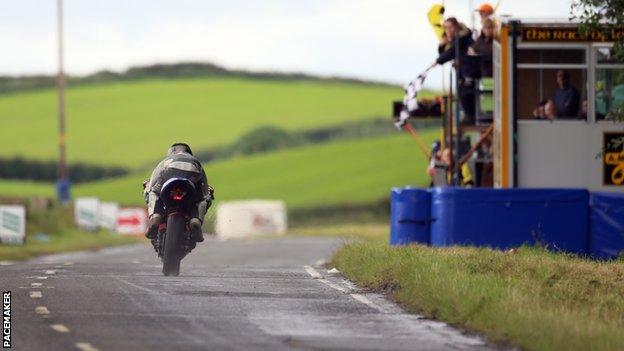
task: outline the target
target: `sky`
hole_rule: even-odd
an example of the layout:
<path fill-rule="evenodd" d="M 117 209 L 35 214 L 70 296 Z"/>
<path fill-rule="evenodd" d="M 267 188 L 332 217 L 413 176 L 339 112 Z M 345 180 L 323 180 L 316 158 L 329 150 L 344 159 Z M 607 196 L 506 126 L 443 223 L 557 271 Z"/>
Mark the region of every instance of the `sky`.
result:
<path fill-rule="evenodd" d="M 417 75 L 436 58 L 436 39 L 426 17 L 429 8 L 439 0 L 239 0 L 65 0 L 65 66 L 69 74 L 82 75 L 105 69 L 119 71 L 134 65 L 188 61 L 212 62 L 229 68 L 310 73 L 325 76 L 344 76 L 403 84 Z M 56 0 L 0 0 L 0 75 L 53 74 L 57 68 Z M 570 0 L 501 0 L 498 13 L 524 18 L 547 17 L 569 18 Z M 470 24 L 469 0 L 445 0 L 446 12 Z M 483 1 L 473 0 L 473 8 Z"/>

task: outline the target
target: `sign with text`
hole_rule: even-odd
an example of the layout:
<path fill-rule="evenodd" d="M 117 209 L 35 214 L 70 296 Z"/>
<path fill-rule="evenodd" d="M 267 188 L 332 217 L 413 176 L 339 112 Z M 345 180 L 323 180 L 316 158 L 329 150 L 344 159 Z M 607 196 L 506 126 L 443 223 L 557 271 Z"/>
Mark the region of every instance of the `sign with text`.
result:
<path fill-rule="evenodd" d="M 147 219 L 148 221 L 146 210 L 143 208 L 123 208 L 119 210 L 117 218 L 117 232 L 121 234 L 130 235 L 140 235 L 144 234 L 147 228 Z"/>
<path fill-rule="evenodd" d="M 92 197 L 84 197 L 82 198 L 78 198 L 75 200 L 74 209 L 75 220 L 78 227 L 81 229 L 89 231 L 96 231 L 98 228 L 99 222 L 98 224 L 99 209 L 100 203 L 99 199 Z"/>
<path fill-rule="evenodd" d="M 575 27 L 522 27 L 521 33 L 523 41 L 533 42 L 537 41 L 546 42 L 614 42 L 624 37 L 624 28 L 599 30 L 586 33 L 582 33 Z"/>
<path fill-rule="evenodd" d="M 101 202 L 99 208 L 98 221 L 99 227 L 107 230 L 111 232 L 115 232 L 117 228 L 117 218 L 119 210 L 119 206 L 117 203 L 107 202 Z"/>
<path fill-rule="evenodd" d="M 13 205 L 9 206 L 0 206 L 0 243 L 4 244 L 23 245 L 25 240 L 25 225 L 26 219 L 24 206 L 16 206 Z"/>
<path fill-rule="evenodd" d="M 604 133 L 603 152 L 604 154 L 603 159 L 603 185 L 624 186 L 624 133 Z"/>

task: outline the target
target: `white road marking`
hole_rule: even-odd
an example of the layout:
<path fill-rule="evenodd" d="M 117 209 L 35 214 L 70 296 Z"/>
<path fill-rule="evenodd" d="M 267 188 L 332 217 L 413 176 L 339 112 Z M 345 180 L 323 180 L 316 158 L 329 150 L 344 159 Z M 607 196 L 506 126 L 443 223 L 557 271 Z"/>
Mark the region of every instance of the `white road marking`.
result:
<path fill-rule="evenodd" d="M 82 351 L 98 351 L 98 349 L 94 347 L 89 343 L 83 342 L 79 342 L 75 344 L 76 348 Z"/>
<path fill-rule="evenodd" d="M 35 309 L 35 313 L 41 315 L 46 315 L 50 314 L 50 311 L 48 310 L 46 306 L 37 306 Z"/>
<path fill-rule="evenodd" d="M 346 288 L 331 282 L 325 279 L 319 279 L 321 282 L 325 284 L 334 289 L 346 294 L 347 293 L 349 292 L 349 289 Z"/>
<path fill-rule="evenodd" d="M 49 326 L 54 330 L 60 333 L 67 333 L 71 330 L 65 326 L 61 324 L 53 324 Z"/>
<path fill-rule="evenodd" d="M 140 260 L 136 259 L 132 260 L 131 262 L 135 264 L 139 264 L 140 262 Z"/>
<path fill-rule="evenodd" d="M 66 262 L 62 265 L 65 266 L 70 266 L 74 264 L 73 262 Z"/>
<path fill-rule="evenodd" d="M 40 291 L 31 291 L 29 296 L 31 297 L 29 298 L 42 298 L 42 292 Z"/>
<path fill-rule="evenodd" d="M 308 273 L 313 279 L 317 279 L 321 282 L 330 287 L 343 293 L 348 294 L 355 300 L 364 304 L 382 313 L 391 313 L 391 312 L 373 302 L 364 295 L 355 293 L 350 293 L 353 289 L 349 287 L 344 287 L 323 278 L 321 274 L 312 267 L 308 266 L 303 266 Z"/>
<path fill-rule="evenodd" d="M 4 261 L 0 261 L 0 266 L 9 266 L 15 264 L 15 263 L 16 262 L 12 261 L 2 260 Z"/>
<path fill-rule="evenodd" d="M 52 275 L 56 274 L 56 270 L 46 270 L 45 273 L 47 275 Z"/>
<path fill-rule="evenodd" d="M 323 278 L 321 274 L 314 269 L 313 267 L 309 266 L 304 266 L 304 268 L 310 276 L 314 279 L 321 279 Z"/>
<path fill-rule="evenodd" d="M 366 296 L 359 294 L 350 294 L 351 297 L 360 302 L 378 311 L 384 313 L 388 313 L 385 309 L 369 300 Z"/>
<path fill-rule="evenodd" d="M 41 287 L 42 285 L 42 283 L 34 282 L 32 284 L 31 282 L 31 287 Z"/>
<path fill-rule="evenodd" d="M 46 276 L 39 276 L 37 277 L 36 278 L 36 279 L 43 280 L 45 280 L 49 278 Z"/>

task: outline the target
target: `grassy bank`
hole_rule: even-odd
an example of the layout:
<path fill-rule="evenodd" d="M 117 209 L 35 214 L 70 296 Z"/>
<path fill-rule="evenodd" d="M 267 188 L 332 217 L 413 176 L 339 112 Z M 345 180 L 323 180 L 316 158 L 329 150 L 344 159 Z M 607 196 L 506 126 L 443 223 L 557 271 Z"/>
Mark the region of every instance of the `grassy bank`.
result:
<path fill-rule="evenodd" d="M 63 231 L 49 236 L 49 241 L 37 241 L 34 236 L 28 236 L 25 246 L 0 246 L 0 261 L 6 260 L 10 261 L 21 260 L 26 260 L 35 257 L 49 254 L 98 249 L 105 247 L 122 245 L 143 242 L 142 238 L 112 234 L 107 232 L 93 233 L 87 233 L 72 229 L 68 229 Z"/>
<path fill-rule="evenodd" d="M 386 293 L 411 311 L 485 334 L 493 341 L 512 344 L 530 350 L 620 350 L 624 344 L 624 261 L 610 262 L 595 262 L 567 255 L 552 253 L 537 248 L 521 248 L 514 252 L 501 252 L 488 249 L 466 248 L 451 248 L 439 249 L 417 246 L 392 248 L 387 245 L 388 229 L 387 224 L 341 225 L 331 227 L 300 228 L 297 233 L 303 234 L 355 236 L 364 237 L 364 241 L 344 246 L 335 256 L 333 264 L 361 286 Z"/>
<path fill-rule="evenodd" d="M 69 162 L 83 162 L 108 166 L 117 165 L 132 168 L 150 164 L 161 158 L 168 145 L 175 141 L 187 141 L 197 150 L 228 144 L 250 130 L 263 125 L 273 125 L 289 130 L 300 130 L 370 119 L 390 114 L 390 101 L 402 95 L 400 88 L 386 86 L 314 81 L 268 81 L 238 78 L 187 78 L 183 79 L 151 79 L 106 84 L 70 87 L 67 94 L 68 138 Z M 56 145 L 56 92 L 52 89 L 0 96 L 0 118 L 3 122 L 0 139 L 11 148 L 0 148 L 0 157 L 22 156 L 35 160 L 55 160 L 57 150 L 50 145 Z"/>

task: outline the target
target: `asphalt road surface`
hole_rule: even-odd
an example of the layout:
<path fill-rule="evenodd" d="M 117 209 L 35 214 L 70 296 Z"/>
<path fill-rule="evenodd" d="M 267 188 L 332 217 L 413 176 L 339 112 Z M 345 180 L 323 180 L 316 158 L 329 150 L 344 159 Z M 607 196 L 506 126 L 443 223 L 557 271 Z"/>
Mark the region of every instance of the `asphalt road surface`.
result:
<path fill-rule="evenodd" d="M 287 350 L 483 350 L 493 348 L 477 336 L 467 335 L 443 324 L 408 314 L 379 295 L 363 292 L 339 276 L 330 274 L 320 266 L 342 243 L 340 239 L 320 238 L 284 238 L 243 241 L 227 241 L 207 240 L 184 260 L 180 277 L 164 277 L 155 254 L 149 245 L 136 245 L 93 252 L 50 256 L 23 263 L 0 265 L 0 290 L 12 290 L 12 347 L 17 350 Z"/>

